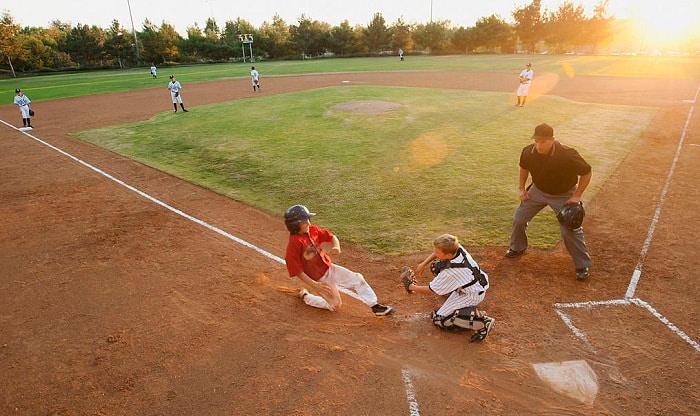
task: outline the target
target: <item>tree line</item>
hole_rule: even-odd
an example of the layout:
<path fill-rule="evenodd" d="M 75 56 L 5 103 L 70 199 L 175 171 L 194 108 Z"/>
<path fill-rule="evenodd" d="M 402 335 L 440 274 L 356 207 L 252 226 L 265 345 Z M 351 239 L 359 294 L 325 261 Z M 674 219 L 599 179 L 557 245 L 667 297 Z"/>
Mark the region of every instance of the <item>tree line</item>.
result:
<path fill-rule="evenodd" d="M 48 28 L 19 26 L 7 11 L 0 21 L 0 71 L 13 73 L 98 68 L 124 68 L 153 63 L 159 64 L 210 62 L 221 62 L 242 59 L 240 34 L 253 34 L 253 50 L 257 59 L 293 59 L 323 56 L 366 56 L 394 52 L 400 48 L 409 53 L 452 54 L 481 53 L 537 53 L 546 50 L 558 53 L 587 51 L 594 53 L 612 39 L 614 18 L 607 16 L 608 0 L 600 0 L 591 16 L 585 16 L 583 6 L 564 1 L 554 12 L 543 9 L 540 0 L 533 1 L 512 11 L 513 24 L 508 23 L 498 14 L 480 18 L 472 27 L 452 27 L 448 20 L 425 23 L 407 23 L 401 18 L 390 24 L 377 12 L 367 26 L 351 26 L 347 20 L 335 26 L 301 15 L 295 24 L 289 24 L 277 15 L 256 27 L 240 17 L 221 26 L 212 18 L 207 20 L 204 29 L 195 24 L 187 29 L 184 38 L 167 21 L 158 26 L 146 18 L 140 30 L 131 32 L 114 19 L 108 29 L 86 24 L 73 25 L 54 20 Z"/>

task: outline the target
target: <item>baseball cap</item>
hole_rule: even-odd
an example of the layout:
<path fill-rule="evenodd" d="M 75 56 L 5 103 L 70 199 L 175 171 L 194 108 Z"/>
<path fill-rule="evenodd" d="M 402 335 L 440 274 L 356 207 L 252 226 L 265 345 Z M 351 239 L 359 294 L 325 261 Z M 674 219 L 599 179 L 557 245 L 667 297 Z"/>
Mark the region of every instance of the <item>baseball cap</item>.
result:
<path fill-rule="evenodd" d="M 174 75 L 170 75 L 169 77 L 170 79 L 174 78 Z"/>
<path fill-rule="evenodd" d="M 547 124 L 543 123 L 537 126 L 536 125 L 535 131 L 532 137 L 532 139 L 553 139 L 554 135 L 553 128 Z"/>
<path fill-rule="evenodd" d="M 16 88 L 15 92 L 17 93 L 22 91 L 21 90 L 20 88 Z"/>
<path fill-rule="evenodd" d="M 528 63 L 525 65 L 529 67 L 533 65 L 531 63 Z"/>

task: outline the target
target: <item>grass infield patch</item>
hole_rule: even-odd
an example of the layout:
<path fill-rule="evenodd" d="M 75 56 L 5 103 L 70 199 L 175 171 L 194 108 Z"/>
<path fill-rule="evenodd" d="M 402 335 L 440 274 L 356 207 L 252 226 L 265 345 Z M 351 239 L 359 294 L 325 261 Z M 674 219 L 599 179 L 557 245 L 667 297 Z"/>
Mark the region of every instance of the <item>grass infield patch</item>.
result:
<path fill-rule="evenodd" d="M 584 198 L 589 201 L 629 152 L 649 122 L 655 110 L 635 107 L 581 103 L 547 95 L 530 101 L 525 109 L 512 106 L 512 94 L 470 91 L 360 86 L 342 86 L 194 107 L 187 114 L 159 113 L 149 121 L 76 133 L 79 138 L 280 216 L 288 206 L 301 202 L 318 214 L 314 222 L 332 230 L 344 241 L 353 241 L 381 255 L 428 250 L 434 236 L 446 232 L 456 234 L 466 245 L 508 245 L 513 210 L 517 205 L 518 158 L 522 147 L 530 143 L 534 126 L 544 121 L 554 126 L 558 141 L 576 148 L 593 167 L 593 181 Z M 531 224 L 529 234 L 531 245 L 548 249 L 560 240 L 558 228 L 551 210 L 544 210 Z M 353 102 L 376 102 L 395 103 L 375 111 L 353 111 Z"/>

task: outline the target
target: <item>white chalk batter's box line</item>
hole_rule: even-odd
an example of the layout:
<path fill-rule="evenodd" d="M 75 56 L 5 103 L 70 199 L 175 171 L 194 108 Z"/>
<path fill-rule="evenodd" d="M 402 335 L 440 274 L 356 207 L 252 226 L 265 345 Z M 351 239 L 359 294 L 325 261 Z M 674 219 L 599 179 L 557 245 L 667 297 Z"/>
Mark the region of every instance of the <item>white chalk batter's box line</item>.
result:
<path fill-rule="evenodd" d="M 648 303 L 638 298 L 630 298 L 626 299 L 621 299 L 601 301 L 590 301 L 575 303 L 555 303 L 555 311 L 569 328 L 575 336 L 583 342 L 592 353 L 598 353 L 588 340 L 584 332 L 575 326 L 568 315 L 561 309 L 592 309 L 597 306 L 621 306 L 636 305 L 645 309 L 658 319 L 672 331 L 690 345 L 698 352 L 700 352 L 700 344 L 691 338 L 671 322 Z"/>

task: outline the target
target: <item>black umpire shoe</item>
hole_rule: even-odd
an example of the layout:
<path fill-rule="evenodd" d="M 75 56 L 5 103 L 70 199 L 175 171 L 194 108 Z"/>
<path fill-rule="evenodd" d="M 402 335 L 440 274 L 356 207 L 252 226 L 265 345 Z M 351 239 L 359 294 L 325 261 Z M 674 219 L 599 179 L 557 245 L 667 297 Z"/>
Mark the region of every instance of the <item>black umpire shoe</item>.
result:
<path fill-rule="evenodd" d="M 589 277 L 589 273 L 588 268 L 579 268 L 581 269 L 576 269 L 576 278 L 579 280 L 584 280 L 588 278 Z"/>
<path fill-rule="evenodd" d="M 519 250 L 514 250 L 509 248 L 506 252 L 505 255 L 505 257 L 510 258 L 515 258 L 520 256 L 524 254 L 526 250 L 527 249 Z"/>

